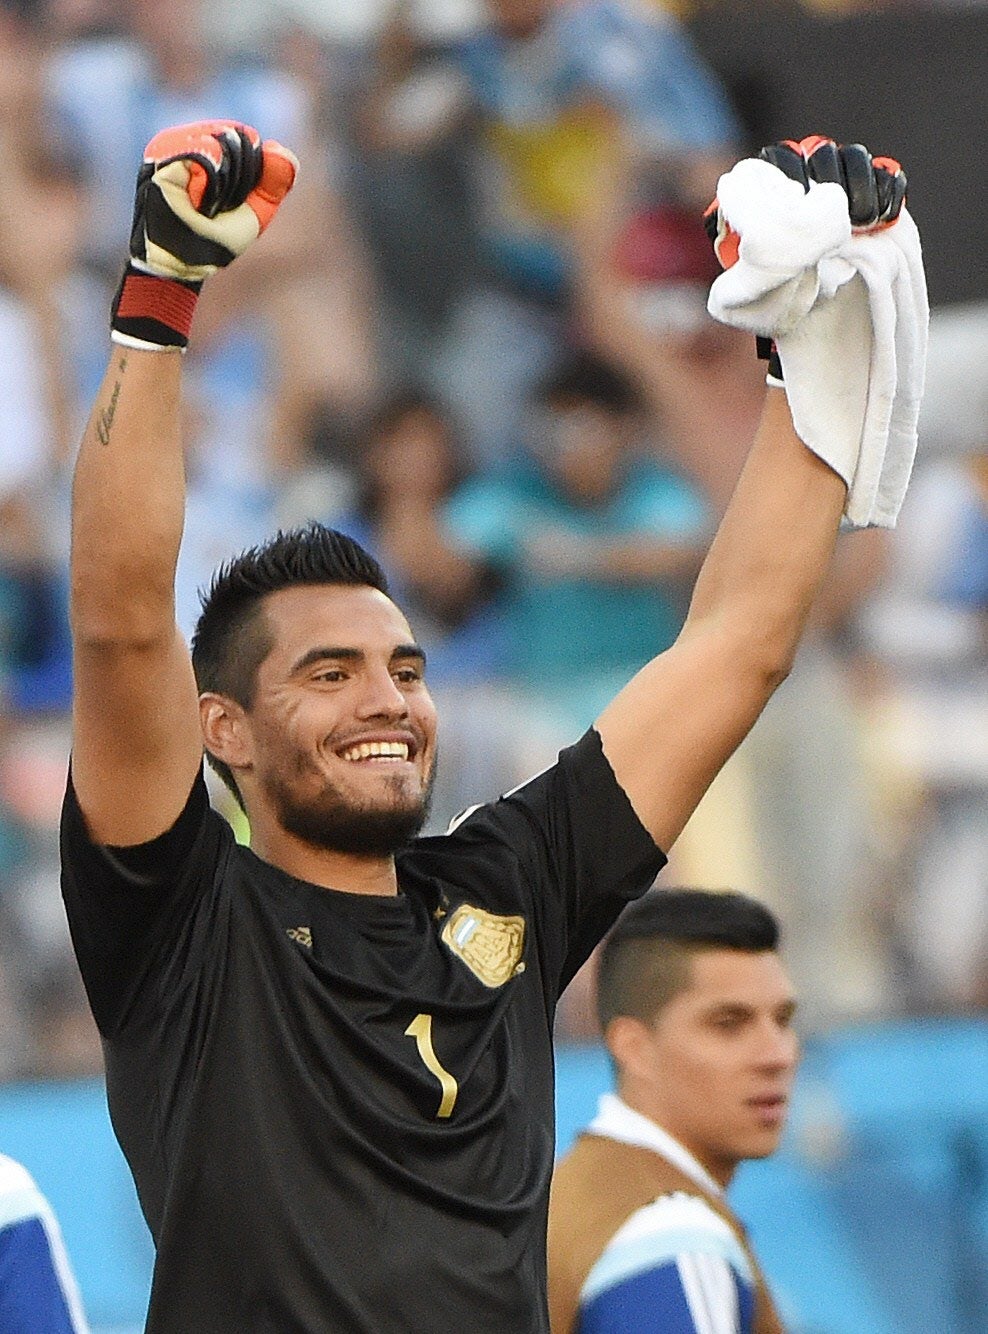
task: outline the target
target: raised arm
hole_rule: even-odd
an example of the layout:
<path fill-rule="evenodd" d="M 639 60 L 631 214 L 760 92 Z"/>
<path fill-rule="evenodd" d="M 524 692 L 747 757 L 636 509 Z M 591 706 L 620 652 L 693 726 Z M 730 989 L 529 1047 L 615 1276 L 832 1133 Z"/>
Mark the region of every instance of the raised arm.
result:
<path fill-rule="evenodd" d="M 189 654 L 174 617 L 174 578 L 183 524 L 185 490 L 180 421 L 181 358 L 201 280 L 236 257 L 267 224 L 294 179 L 295 159 L 277 144 L 261 144 L 256 133 L 221 121 L 163 131 L 149 143 L 139 181 L 131 259 L 113 308 L 113 353 L 80 449 L 74 479 L 72 516 L 71 611 L 74 658 L 72 781 L 94 839 L 116 845 L 140 844 L 167 830 L 181 812 L 202 758 L 196 687 Z"/>
<path fill-rule="evenodd" d="M 687 620 L 674 645 L 643 668 L 604 711 L 597 722 L 605 753 L 642 822 L 664 850 L 671 846 L 714 777 L 753 724 L 776 686 L 786 677 L 811 605 L 829 565 L 846 493 L 843 481 L 801 443 L 793 430 L 784 391 L 770 389 L 756 438 L 729 506 L 698 577 Z"/>
<path fill-rule="evenodd" d="M 730 503 L 700 573 L 684 628 L 673 646 L 646 666 L 603 712 L 597 723 L 605 752 L 640 818 L 663 849 L 669 849 L 718 771 L 749 730 L 774 689 L 787 675 L 815 597 L 826 575 L 848 491 L 843 477 L 803 444 L 795 430 L 785 389 L 770 387 L 756 437 Z M 798 327 L 805 348 L 813 337 L 832 371 L 832 384 L 822 374 L 814 402 L 828 405 L 835 421 L 849 419 L 849 386 L 859 368 L 853 361 L 862 345 L 862 320 L 868 321 L 861 277 L 856 277 L 813 305 Z M 850 217 L 843 215 L 849 238 L 851 220 L 864 232 L 857 189 L 869 185 L 875 208 L 869 225 L 888 226 L 898 216 L 903 194 L 882 193 L 891 176 L 875 158 L 876 172 L 861 173 L 857 183 L 830 176 L 827 188 L 840 183 L 850 198 Z M 809 144 L 812 153 L 823 143 L 832 162 L 834 145 L 815 137 Z M 854 459 L 846 459 L 843 476 L 855 476 Z M 855 163 L 867 151 L 853 148 Z M 800 270 L 791 287 L 808 277 Z"/>
<path fill-rule="evenodd" d="M 95 839 L 114 844 L 140 843 L 166 830 L 182 809 L 202 755 L 195 684 L 188 652 L 175 623 L 173 582 L 183 524 L 184 480 L 179 425 L 180 352 L 161 353 L 116 347 L 81 445 L 74 480 L 72 520 L 71 609 L 74 660 L 72 780 Z"/>

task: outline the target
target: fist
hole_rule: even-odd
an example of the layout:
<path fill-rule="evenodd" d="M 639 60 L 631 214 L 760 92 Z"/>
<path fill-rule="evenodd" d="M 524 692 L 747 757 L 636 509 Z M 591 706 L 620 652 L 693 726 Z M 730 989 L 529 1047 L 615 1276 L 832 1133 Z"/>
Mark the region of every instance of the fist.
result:
<path fill-rule="evenodd" d="M 906 196 L 906 177 L 898 161 L 887 157 L 874 157 L 861 144 L 839 145 L 825 136 L 813 135 L 800 141 L 784 140 L 761 149 L 758 158 L 774 166 L 808 192 L 812 183 L 837 183 L 847 196 L 850 223 L 855 231 L 868 232 L 894 225 L 899 216 Z M 740 240 L 738 233 L 728 224 L 716 197 L 704 213 L 704 224 L 718 259 L 725 270 L 737 262 Z"/>
<path fill-rule="evenodd" d="M 854 229 L 860 231 L 874 230 L 895 224 L 906 196 L 907 180 L 900 164 L 890 157 L 875 157 L 861 144 L 839 145 L 825 136 L 813 135 L 799 141 L 785 140 L 760 149 L 759 157 L 777 167 L 808 191 L 811 183 L 833 182 L 840 185 L 847 195 L 850 220 Z"/>
<path fill-rule="evenodd" d="M 298 164 L 293 154 L 274 140 L 262 141 L 256 129 L 231 121 L 206 121 L 162 130 L 148 143 L 138 176 L 130 246 L 131 257 L 146 272 L 196 283 L 233 261 L 267 227 L 294 182 Z"/>

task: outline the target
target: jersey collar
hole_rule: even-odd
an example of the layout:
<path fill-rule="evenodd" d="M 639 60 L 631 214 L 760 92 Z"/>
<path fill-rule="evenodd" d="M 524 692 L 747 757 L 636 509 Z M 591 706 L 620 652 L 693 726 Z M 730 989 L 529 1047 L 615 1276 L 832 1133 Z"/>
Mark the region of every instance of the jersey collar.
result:
<path fill-rule="evenodd" d="M 587 1128 L 589 1133 L 651 1150 L 661 1155 L 711 1193 L 718 1197 L 724 1196 L 723 1189 L 692 1154 L 677 1140 L 655 1122 L 634 1110 L 615 1094 L 605 1094 L 599 1099 L 597 1115 Z"/>

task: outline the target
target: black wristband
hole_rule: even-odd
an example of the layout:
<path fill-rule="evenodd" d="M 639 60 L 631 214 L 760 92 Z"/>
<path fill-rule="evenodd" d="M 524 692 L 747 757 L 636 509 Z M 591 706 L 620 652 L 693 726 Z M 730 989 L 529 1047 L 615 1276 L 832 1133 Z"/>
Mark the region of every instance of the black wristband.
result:
<path fill-rule="evenodd" d="M 768 362 L 766 373 L 768 378 L 780 381 L 784 380 L 783 371 L 777 348 L 773 339 L 756 335 L 756 351 L 758 358 Z"/>

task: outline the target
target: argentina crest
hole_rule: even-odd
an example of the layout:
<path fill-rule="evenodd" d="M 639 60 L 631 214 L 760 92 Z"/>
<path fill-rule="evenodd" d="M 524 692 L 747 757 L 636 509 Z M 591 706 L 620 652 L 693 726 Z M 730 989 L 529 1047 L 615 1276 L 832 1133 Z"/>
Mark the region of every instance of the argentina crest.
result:
<path fill-rule="evenodd" d="M 525 919 L 520 916 L 500 916 L 468 904 L 461 904 L 447 917 L 440 939 L 470 970 L 485 986 L 493 988 L 501 986 L 525 968 L 521 960 L 525 935 Z"/>

